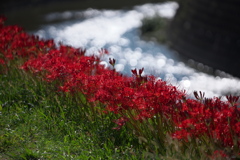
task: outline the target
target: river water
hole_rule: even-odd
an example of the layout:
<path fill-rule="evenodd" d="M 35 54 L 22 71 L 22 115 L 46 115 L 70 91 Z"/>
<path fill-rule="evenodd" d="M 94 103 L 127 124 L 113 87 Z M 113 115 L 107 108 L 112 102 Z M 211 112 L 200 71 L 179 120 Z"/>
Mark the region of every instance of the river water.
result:
<path fill-rule="evenodd" d="M 115 10 L 103 9 L 99 10 L 90 8 L 85 10 L 57 12 L 51 13 L 45 16 L 45 20 L 50 23 L 52 22 L 61 21 L 60 23 L 54 23 L 46 25 L 43 25 L 32 33 L 46 39 L 54 39 L 56 43 L 60 42 L 75 47 L 87 48 L 87 54 L 97 54 L 97 51 L 102 48 L 106 48 L 110 53 L 110 55 L 103 57 L 102 64 L 107 66 L 109 57 L 116 59 L 116 70 L 126 75 L 131 75 L 131 69 L 135 68 L 140 69 L 144 67 L 144 74 L 151 74 L 179 87 L 181 89 L 185 89 L 190 96 L 194 90 L 205 92 L 206 97 L 221 96 L 229 92 L 240 94 L 240 79 L 231 76 L 223 72 L 217 70 L 218 76 L 206 74 L 195 69 L 184 63 L 180 60 L 179 56 L 175 51 L 170 49 L 166 46 L 149 41 L 145 41 L 140 38 L 140 33 L 139 28 L 142 24 L 141 20 L 145 17 L 150 17 L 156 15 L 168 18 L 172 18 L 175 14 L 178 4 L 175 2 L 164 2 L 166 3 L 147 4 L 136 6 L 129 10 Z M 200 68 L 209 68 L 200 63 L 196 65 Z M 188 60 L 189 63 L 193 63 L 193 60 Z"/>

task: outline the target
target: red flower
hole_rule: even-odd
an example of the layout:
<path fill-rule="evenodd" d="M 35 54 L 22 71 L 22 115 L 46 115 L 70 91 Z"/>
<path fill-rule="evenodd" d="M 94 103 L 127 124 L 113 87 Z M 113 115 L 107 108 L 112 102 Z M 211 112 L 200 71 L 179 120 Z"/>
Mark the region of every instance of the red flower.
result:
<path fill-rule="evenodd" d="M 5 61 L 4 60 L 0 58 L 0 64 L 3 65 L 5 64 Z"/>
<path fill-rule="evenodd" d="M 213 155 L 211 157 L 212 159 L 223 158 L 227 158 L 227 155 L 223 152 L 225 151 L 219 150 L 215 150 L 217 151 L 214 151 Z"/>
<path fill-rule="evenodd" d="M 116 123 L 118 126 L 112 129 L 118 130 L 121 129 L 122 126 L 126 124 L 124 123 L 126 123 L 128 119 L 124 117 L 122 117 L 118 119 L 113 122 Z"/>

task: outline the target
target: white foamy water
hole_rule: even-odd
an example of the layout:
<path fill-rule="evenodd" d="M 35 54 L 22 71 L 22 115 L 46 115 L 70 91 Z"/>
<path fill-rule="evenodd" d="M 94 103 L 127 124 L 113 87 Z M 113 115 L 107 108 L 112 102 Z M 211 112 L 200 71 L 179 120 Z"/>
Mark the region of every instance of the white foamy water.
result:
<path fill-rule="evenodd" d="M 80 47 L 88 49 L 88 53 L 93 53 L 102 48 L 109 49 L 110 55 L 103 58 L 103 64 L 108 66 L 108 59 L 109 57 L 117 59 L 116 70 L 130 76 L 131 72 L 130 70 L 135 68 L 140 69 L 144 67 L 144 74 L 152 74 L 175 85 L 179 86 L 179 88 L 184 89 L 190 94 L 195 90 L 205 92 L 206 97 L 220 96 L 229 90 L 239 93 L 240 89 L 240 80 L 236 78 L 229 76 L 225 78 L 216 77 L 203 73 L 199 72 L 183 63 L 179 61 L 176 53 L 165 46 L 157 44 L 153 42 L 147 42 L 140 39 L 139 27 L 142 25 L 141 20 L 146 16 L 150 17 L 157 14 L 162 17 L 171 18 L 173 17 L 178 6 L 178 4 L 174 2 L 166 2 L 168 3 L 156 4 L 146 4 L 134 7 L 132 10 L 102 10 L 88 9 L 84 11 L 68 11 L 61 13 L 53 13 L 46 16 L 46 20 L 50 21 L 58 19 L 65 19 L 65 21 L 59 24 L 58 24 L 44 26 L 39 30 L 34 33 L 42 38 L 48 39 L 50 38 L 58 42 L 76 47 Z M 76 20 L 67 20 L 74 17 Z"/>

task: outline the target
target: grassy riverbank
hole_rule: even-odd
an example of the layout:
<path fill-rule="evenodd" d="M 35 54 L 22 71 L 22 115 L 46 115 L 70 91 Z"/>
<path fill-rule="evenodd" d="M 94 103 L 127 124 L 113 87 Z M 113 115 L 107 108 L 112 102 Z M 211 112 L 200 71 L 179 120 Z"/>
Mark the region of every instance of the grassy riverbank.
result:
<path fill-rule="evenodd" d="M 0 144 L 0 159 L 26 160 L 49 159 L 53 160 L 70 159 L 140 159 L 141 155 L 139 149 L 142 148 L 136 144 L 136 139 L 125 130 L 119 131 L 112 129 L 115 125 L 110 118 L 110 115 L 104 117 L 99 121 L 90 119 L 78 113 L 81 105 L 77 99 L 77 97 L 73 97 L 56 92 L 56 88 L 31 76 L 17 68 L 15 64 L 11 66 L 5 73 L 1 72 L 0 77 Z"/>
<path fill-rule="evenodd" d="M 109 59 L 110 66 L 106 68 L 101 63 L 101 57 L 110 53 L 104 49 L 99 49 L 99 55 L 85 56 L 86 50 L 60 44 L 58 48 L 52 40 L 41 40 L 35 36 L 29 35 L 17 26 L 4 26 L 5 18 L 1 16 L 0 21 L 0 153 L 0 159 L 26 160 L 49 159 L 77 159 L 114 159 L 177 159 L 181 160 L 192 159 L 223 159 L 230 158 L 239 159 L 240 153 L 239 149 L 240 143 L 240 119 L 239 96 L 226 96 L 227 102 L 218 97 L 210 98 L 205 98 L 203 92 L 194 92 L 195 99 L 189 98 L 184 91 L 180 91 L 177 87 L 150 75 L 142 75 L 145 68 L 132 70 L 132 77 L 125 76 L 115 70 L 115 59 Z"/>

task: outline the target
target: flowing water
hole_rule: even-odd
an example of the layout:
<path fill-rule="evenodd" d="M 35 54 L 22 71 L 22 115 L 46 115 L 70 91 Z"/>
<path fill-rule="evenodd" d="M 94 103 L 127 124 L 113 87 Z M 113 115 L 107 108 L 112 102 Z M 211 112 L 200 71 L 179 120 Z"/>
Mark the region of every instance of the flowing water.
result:
<path fill-rule="evenodd" d="M 88 54 L 97 53 L 98 49 L 105 48 L 110 51 L 110 55 L 103 57 L 103 61 L 102 64 L 108 66 L 108 61 L 109 57 L 117 59 L 116 70 L 127 75 L 131 75 L 131 69 L 135 68 L 140 69 L 144 67 L 144 74 L 152 74 L 177 86 L 181 89 L 185 89 L 190 95 L 195 90 L 205 92 L 206 97 L 220 96 L 229 92 L 240 93 L 240 81 L 239 79 L 218 70 L 218 76 L 210 75 L 199 71 L 190 67 L 181 61 L 178 54 L 174 51 L 163 45 L 148 41 L 145 41 L 140 38 L 140 33 L 139 28 L 142 24 L 141 20 L 145 17 L 149 17 L 157 15 L 168 18 L 172 18 L 174 15 L 179 5 L 175 2 L 165 2 L 167 3 L 147 4 L 136 6 L 129 10 L 115 10 L 103 9 L 99 10 L 95 9 L 89 9 L 77 11 L 68 11 L 51 13 L 44 17 L 47 22 L 61 21 L 61 23 L 54 23 L 42 26 L 37 31 L 31 32 L 45 39 L 53 39 L 58 42 L 76 47 L 86 48 Z M 199 62 L 198 67 L 210 69 Z M 193 63 L 193 60 L 189 60 L 188 63 Z"/>

